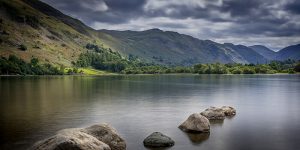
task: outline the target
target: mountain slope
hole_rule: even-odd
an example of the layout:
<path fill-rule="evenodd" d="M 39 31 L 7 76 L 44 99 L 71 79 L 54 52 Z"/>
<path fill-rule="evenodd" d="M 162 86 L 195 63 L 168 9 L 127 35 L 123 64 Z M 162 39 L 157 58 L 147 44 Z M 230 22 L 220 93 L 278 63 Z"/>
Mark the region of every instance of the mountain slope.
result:
<path fill-rule="evenodd" d="M 78 20 L 72 18 L 65 15 L 46 4 L 37 0 L 0 0 L 0 55 L 2 56 L 15 55 L 27 61 L 28 61 L 33 57 L 37 57 L 42 61 L 60 65 L 71 66 L 72 62 L 76 61 L 78 57 L 81 53 L 86 51 L 85 46 L 88 43 L 94 43 L 99 45 L 103 44 L 98 38 L 94 38 L 91 34 L 95 31 L 86 26 Z M 21 46 L 24 46 L 28 49 L 25 51 L 20 49 Z"/>
<path fill-rule="evenodd" d="M 23 2 L 24 2 L 42 13 L 43 13 L 46 15 L 54 17 L 59 20 L 66 24 L 67 25 L 71 26 L 72 28 L 81 33 L 86 35 L 90 35 L 90 33 L 89 32 L 93 30 L 93 29 L 87 26 L 80 21 L 71 17 L 66 15 L 52 7 L 38 0 L 23 0 Z"/>
<path fill-rule="evenodd" d="M 296 45 L 289 46 L 283 49 L 278 52 L 277 53 L 275 59 L 278 60 L 285 60 L 289 59 L 300 60 L 300 44 Z"/>
<path fill-rule="evenodd" d="M 249 48 L 253 49 L 253 50 L 263 56 L 269 60 L 271 60 L 275 59 L 276 53 L 275 51 L 271 50 L 268 48 L 262 45 L 252 45 L 254 46 L 249 46 Z"/>
<path fill-rule="evenodd" d="M 164 31 L 157 29 L 150 29 L 152 30 L 140 31 L 142 32 L 134 31 L 123 31 L 101 30 L 98 32 L 104 33 L 111 36 L 110 37 L 100 36 L 103 41 L 112 47 L 121 51 L 122 53 L 135 55 L 142 58 L 155 62 L 163 64 L 176 65 L 191 65 L 197 63 L 213 63 L 217 62 L 224 63 L 263 63 L 267 60 L 260 55 L 249 48 L 238 45 L 225 45 L 217 43 L 212 41 L 206 40 L 200 40 L 187 35 L 177 33 L 177 32 Z"/>

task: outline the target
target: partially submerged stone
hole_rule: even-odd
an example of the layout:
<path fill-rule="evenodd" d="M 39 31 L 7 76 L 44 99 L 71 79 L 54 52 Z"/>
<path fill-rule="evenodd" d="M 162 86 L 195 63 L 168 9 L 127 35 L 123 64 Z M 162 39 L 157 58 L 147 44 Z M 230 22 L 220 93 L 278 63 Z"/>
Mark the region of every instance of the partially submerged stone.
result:
<path fill-rule="evenodd" d="M 174 145 L 175 143 L 171 138 L 159 132 L 154 132 L 145 139 L 144 138 L 143 144 L 144 142 L 144 146 L 149 147 L 169 147 Z"/>
<path fill-rule="evenodd" d="M 178 127 L 182 130 L 186 132 L 209 132 L 210 130 L 210 125 L 209 120 L 205 117 L 198 113 L 193 113 L 195 114 L 190 115 L 187 120 L 182 123 L 182 124 Z"/>
<path fill-rule="evenodd" d="M 124 140 L 117 134 L 116 130 L 107 124 L 100 124 L 98 125 L 94 125 L 90 127 L 87 128 L 67 129 L 57 132 L 57 134 L 45 140 L 40 141 L 35 144 L 29 149 L 32 150 L 125 150 L 126 148 L 126 144 Z"/>
<path fill-rule="evenodd" d="M 66 129 L 60 131 L 55 135 L 45 140 L 38 142 L 32 147 L 31 146 L 30 150 L 111 150 L 111 148 L 106 144 L 98 140 L 94 137 L 86 133 L 82 132 L 78 129 Z"/>
<path fill-rule="evenodd" d="M 232 116 L 236 115 L 236 111 L 235 108 L 234 108 L 230 106 L 224 106 L 220 108 L 223 110 L 223 111 L 226 117 L 227 116 Z"/>
<path fill-rule="evenodd" d="M 211 107 L 202 112 L 200 114 L 206 117 L 207 119 L 212 120 L 223 120 L 225 119 L 225 115 L 223 109 L 214 107 Z"/>
<path fill-rule="evenodd" d="M 97 124 L 99 125 L 94 125 L 84 129 L 83 132 L 84 132 L 93 136 L 98 139 L 98 140 L 103 142 L 110 146 L 111 149 L 114 150 L 124 150 L 126 149 L 126 145 L 125 140 L 120 137 L 117 132 L 114 128 L 107 124 Z"/>

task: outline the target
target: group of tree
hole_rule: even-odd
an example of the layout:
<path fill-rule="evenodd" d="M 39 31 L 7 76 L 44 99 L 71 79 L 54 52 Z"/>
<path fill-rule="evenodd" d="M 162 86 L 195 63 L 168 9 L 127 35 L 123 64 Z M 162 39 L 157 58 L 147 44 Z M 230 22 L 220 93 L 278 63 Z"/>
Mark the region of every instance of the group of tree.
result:
<path fill-rule="evenodd" d="M 11 55 L 7 58 L 5 57 L 1 57 L 0 60 L 0 74 L 3 75 L 63 75 L 64 73 L 64 68 L 62 67 L 59 68 L 52 65 L 48 63 L 41 64 L 39 63 L 39 59 L 35 58 L 32 58 L 30 62 L 28 63 L 23 60 L 22 59 L 15 56 L 15 55 Z"/>
<path fill-rule="evenodd" d="M 157 74 L 180 73 L 187 73 L 210 74 L 263 74 L 286 73 L 293 73 L 300 72 L 300 63 L 299 61 L 297 62 L 293 60 L 287 60 L 285 61 L 272 61 L 271 63 L 267 64 L 237 64 L 239 63 L 225 64 L 218 63 L 210 64 L 199 64 L 195 65 L 192 67 L 179 67 L 181 66 L 173 67 L 169 67 L 157 65 L 144 66 L 140 67 L 133 67 L 129 66 L 120 73 L 129 74 Z"/>
<path fill-rule="evenodd" d="M 86 48 L 89 50 L 86 52 L 81 54 L 75 64 L 75 67 L 92 67 L 96 69 L 103 70 L 105 70 L 118 73 L 129 67 L 140 67 L 145 65 L 145 63 L 143 63 L 136 57 L 131 55 L 127 58 L 122 57 L 120 53 L 112 51 L 110 48 L 104 48 L 103 46 L 99 46 L 94 44 L 87 43 Z"/>
<path fill-rule="evenodd" d="M 194 66 L 194 71 L 195 73 L 204 74 L 264 74 L 285 73 L 293 73 L 300 72 L 299 68 L 300 64 L 299 60 L 298 62 L 293 60 L 287 60 L 285 61 L 272 61 L 268 64 L 236 64 L 238 63 L 230 64 L 222 64 L 218 63 L 212 64 L 198 64 Z"/>

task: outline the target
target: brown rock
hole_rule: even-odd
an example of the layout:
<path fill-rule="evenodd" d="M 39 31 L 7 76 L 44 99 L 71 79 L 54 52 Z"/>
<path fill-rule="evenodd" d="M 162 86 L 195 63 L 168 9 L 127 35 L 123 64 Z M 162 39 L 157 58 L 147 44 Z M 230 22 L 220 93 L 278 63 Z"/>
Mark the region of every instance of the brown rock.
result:
<path fill-rule="evenodd" d="M 182 123 L 182 124 L 178 127 L 182 130 L 186 132 L 209 132 L 210 130 L 210 125 L 209 120 L 205 117 L 198 113 L 193 113 L 195 114 L 190 115 L 187 120 Z"/>

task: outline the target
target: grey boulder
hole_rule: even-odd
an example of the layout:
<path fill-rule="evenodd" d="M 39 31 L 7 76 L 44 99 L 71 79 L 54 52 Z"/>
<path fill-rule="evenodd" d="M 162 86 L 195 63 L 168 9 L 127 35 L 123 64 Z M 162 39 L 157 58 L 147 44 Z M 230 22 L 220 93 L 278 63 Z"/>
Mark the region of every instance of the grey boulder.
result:
<path fill-rule="evenodd" d="M 193 113 L 195 114 L 190 115 L 187 120 L 182 123 L 182 124 L 178 127 L 182 130 L 186 132 L 210 132 L 210 124 L 209 120 L 205 117 L 198 113 Z"/>
<path fill-rule="evenodd" d="M 211 107 L 202 112 L 200 114 L 206 117 L 207 119 L 212 120 L 223 120 L 225 119 L 225 115 L 223 109 L 214 107 Z"/>
<path fill-rule="evenodd" d="M 31 146 L 30 150 L 111 150 L 111 148 L 106 144 L 98 140 L 94 137 L 90 135 L 80 131 L 80 129 L 66 129 L 60 131 L 55 135 L 45 140 L 38 142 L 32 147 Z"/>
<path fill-rule="evenodd" d="M 114 150 L 124 150 L 126 149 L 126 145 L 125 140 L 120 137 L 117 132 L 114 128 L 107 124 L 97 124 L 99 125 L 94 125 L 87 128 L 83 129 L 83 133 L 84 132 L 98 139 L 98 140 L 103 142 L 110 146 L 111 149 Z"/>
<path fill-rule="evenodd" d="M 159 132 L 154 132 L 145 139 L 144 138 L 143 144 L 144 142 L 144 146 L 149 147 L 169 147 L 174 145 L 175 143 L 171 138 Z"/>
<path fill-rule="evenodd" d="M 236 109 L 230 106 L 224 106 L 220 108 L 223 110 L 223 111 L 226 117 L 227 116 L 232 116 L 236 115 Z"/>
<path fill-rule="evenodd" d="M 97 124 L 99 125 L 94 125 L 90 127 L 86 128 L 67 129 L 59 131 L 53 136 L 45 140 L 40 141 L 35 144 L 29 149 L 32 150 L 125 150 L 126 148 L 126 144 L 124 140 L 117 134 L 116 130 L 109 125 L 107 124 Z"/>

